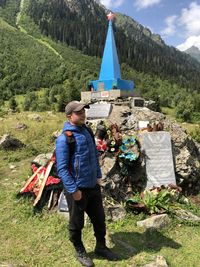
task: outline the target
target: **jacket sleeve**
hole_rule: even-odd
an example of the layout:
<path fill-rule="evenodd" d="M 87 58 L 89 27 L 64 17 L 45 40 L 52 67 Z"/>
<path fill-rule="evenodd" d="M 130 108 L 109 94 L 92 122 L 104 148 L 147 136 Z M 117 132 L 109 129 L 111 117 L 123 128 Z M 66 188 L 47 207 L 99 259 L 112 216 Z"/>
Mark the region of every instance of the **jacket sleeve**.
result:
<path fill-rule="evenodd" d="M 67 138 L 63 134 L 59 136 L 56 141 L 56 154 L 57 168 L 58 174 L 63 183 L 64 187 L 69 193 L 73 193 L 77 191 L 78 189 L 73 177 L 72 176 L 69 171 L 69 146 L 67 142 Z"/>

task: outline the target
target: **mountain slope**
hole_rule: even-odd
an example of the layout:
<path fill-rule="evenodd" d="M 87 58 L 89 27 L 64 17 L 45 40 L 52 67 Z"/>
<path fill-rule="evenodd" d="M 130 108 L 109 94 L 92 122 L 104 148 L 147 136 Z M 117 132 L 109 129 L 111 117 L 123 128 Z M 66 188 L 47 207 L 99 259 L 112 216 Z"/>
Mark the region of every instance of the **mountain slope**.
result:
<path fill-rule="evenodd" d="M 0 86 L 0 90 L 5 89 L 17 92 L 23 92 L 25 88 L 35 89 L 33 88 L 43 87 L 47 85 L 52 86 L 57 83 L 61 82 L 60 76 L 56 75 L 56 73 L 63 73 L 63 68 L 60 61 L 59 57 L 55 57 L 52 52 L 34 39 L 20 32 L 15 28 L 9 25 L 0 18 L 0 32 L 1 36 L 0 55 L 0 63 L 1 61 L 0 70 L 1 75 Z"/>
<path fill-rule="evenodd" d="M 196 59 L 196 60 L 200 62 L 200 49 L 194 46 L 193 46 L 188 49 L 184 51 L 184 52 L 188 54 L 192 57 Z"/>
<path fill-rule="evenodd" d="M 87 84 L 90 79 L 94 78 L 95 72 L 98 73 L 99 60 L 95 60 L 91 57 L 82 54 L 78 51 L 69 47 L 55 43 L 41 35 L 37 38 L 10 25 L 1 18 L 0 19 L 0 93 L 3 100 L 9 99 L 14 94 L 24 93 L 42 88 L 50 88 L 55 86 L 64 84 L 70 86 L 71 80 L 76 79 L 75 87 L 78 91 L 79 95 L 82 87 L 87 88 Z M 80 78 L 84 73 L 85 77 L 81 79 Z"/>
<path fill-rule="evenodd" d="M 80 90 L 86 91 L 89 80 L 97 79 L 100 67 L 101 58 L 84 55 L 82 51 L 93 54 L 103 51 L 107 26 L 106 14 L 101 12 L 103 8 L 92 1 L 58 0 L 45 1 L 41 0 L 36 3 L 40 8 L 37 15 L 42 18 L 37 26 L 30 14 L 30 6 L 35 0 L 0 0 L 0 96 L 0 112 L 3 101 L 11 99 L 13 95 L 22 93 L 26 95 L 24 101 L 20 100 L 20 106 L 27 110 L 57 110 L 62 111 L 65 103 L 73 99 L 80 99 Z M 127 17 L 117 14 L 118 18 L 114 27 L 118 48 L 121 52 L 120 57 L 127 56 L 127 63 L 121 63 L 122 79 L 134 80 L 136 93 L 147 99 L 153 99 L 159 102 L 161 106 L 177 106 L 180 114 L 188 118 L 193 116 L 196 122 L 199 118 L 200 96 L 192 83 L 196 83 L 197 90 L 199 85 L 197 77 L 199 64 L 188 55 L 182 53 L 186 60 L 185 65 L 181 58 L 177 64 L 176 55 L 166 63 L 167 57 L 159 58 L 157 52 L 167 48 L 159 36 L 153 35 L 146 29 Z M 173 73 L 173 67 L 182 64 L 182 69 L 190 74 L 186 77 L 182 74 Z M 162 59 L 166 65 L 159 76 L 166 76 L 172 73 L 168 80 L 159 78 L 155 73 L 163 66 L 163 62 L 159 63 Z M 41 24 L 46 30 L 46 37 L 40 32 Z M 185 88 L 177 84 L 178 79 L 182 81 L 188 81 L 184 83 Z M 84 50 L 80 51 L 75 48 L 77 44 Z M 101 37 L 102 47 L 96 41 Z M 73 47 L 68 45 L 64 40 L 68 40 Z M 193 72 L 195 77 L 189 79 Z M 64 41 L 58 41 L 61 36 Z M 136 71 L 141 68 L 146 71 Z M 54 36 L 55 41 L 49 37 Z M 87 13 L 89 7 L 91 13 Z M 81 17 L 82 11 L 85 17 Z M 36 90 L 41 92 L 34 94 Z M 100 25 L 97 32 L 97 25 Z M 53 5 L 48 5 L 52 1 Z M 140 31 L 136 31 L 139 26 Z M 101 28 L 105 28 L 103 33 Z M 129 40 L 130 46 L 126 41 Z M 154 65 L 155 70 L 151 69 Z M 129 66 L 133 64 L 134 68 Z"/>
<path fill-rule="evenodd" d="M 15 27 L 16 25 L 16 18 L 18 11 L 19 13 L 20 5 L 20 0 L 0 0 L 0 17 L 3 18 L 6 22 Z"/>
<path fill-rule="evenodd" d="M 163 79 L 168 79 L 192 90 L 200 90 L 200 64 L 187 55 L 172 47 L 166 46 L 162 40 L 158 35 L 154 35 L 147 29 L 137 23 L 129 17 L 117 13 L 117 19 L 114 26 L 116 41 L 120 62 L 125 62 L 138 71 L 156 75 Z M 93 0 L 84 0 L 80 1 L 76 0 L 58 0 L 41 1 L 31 0 L 27 10 L 28 13 L 44 34 L 58 41 L 64 42 L 69 45 L 74 46 L 87 54 L 101 57 L 103 52 L 107 27 L 106 15 L 106 11 L 103 7 Z"/>

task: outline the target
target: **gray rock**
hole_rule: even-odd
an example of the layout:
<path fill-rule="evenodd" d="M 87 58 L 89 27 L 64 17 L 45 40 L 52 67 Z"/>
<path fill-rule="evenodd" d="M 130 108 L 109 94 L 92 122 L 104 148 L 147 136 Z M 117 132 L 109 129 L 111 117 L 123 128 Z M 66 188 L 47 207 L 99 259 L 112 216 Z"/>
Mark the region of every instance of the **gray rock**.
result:
<path fill-rule="evenodd" d="M 149 228 L 153 228 L 158 229 L 162 228 L 166 226 L 170 223 L 170 220 L 167 214 L 162 214 L 160 215 L 156 215 L 144 220 L 140 221 L 137 222 L 137 226 L 139 227 L 143 227 L 148 229 Z"/>
<path fill-rule="evenodd" d="M 127 130 L 138 130 L 138 121 L 150 121 L 151 123 L 158 122 L 158 121 L 161 122 L 165 119 L 165 115 L 161 114 L 163 113 L 155 112 L 147 108 L 143 108 L 135 107 L 133 108 L 132 109 L 132 114 L 126 118 L 124 122 L 122 123 L 123 127 L 124 130 L 124 128 Z"/>
<path fill-rule="evenodd" d="M 52 133 L 52 138 L 55 139 L 62 133 L 62 130 L 56 130 L 56 131 Z"/>
<path fill-rule="evenodd" d="M 52 112 L 54 111 L 47 111 L 46 113 L 48 117 L 56 117 L 56 115 Z"/>
<path fill-rule="evenodd" d="M 150 263 L 143 266 L 144 267 L 168 267 L 168 265 L 164 257 L 160 255 L 157 255 L 154 261 Z"/>
<path fill-rule="evenodd" d="M 106 215 L 108 219 L 108 220 L 112 221 L 116 221 L 121 220 L 125 217 L 126 213 L 125 209 L 119 204 L 115 205 L 111 206 L 113 205 L 106 204 L 105 211 Z"/>
<path fill-rule="evenodd" d="M 15 150 L 19 148 L 21 148 L 25 146 L 25 144 L 24 144 L 19 140 L 13 137 L 9 134 L 5 134 L 5 136 L 4 134 L 0 140 L 0 149 L 7 150 Z"/>
<path fill-rule="evenodd" d="M 188 211 L 181 209 L 179 210 L 175 210 L 174 212 L 177 218 L 178 217 L 180 219 L 192 222 L 200 222 L 200 217 L 199 217 Z"/>
<path fill-rule="evenodd" d="M 38 121 L 36 122 L 41 122 L 42 121 L 42 117 L 38 114 L 29 114 L 28 117 L 28 119 Z"/>
<path fill-rule="evenodd" d="M 102 172 L 102 176 L 103 180 L 107 178 L 106 177 L 112 172 L 115 167 L 116 161 L 116 157 L 112 156 L 110 157 L 105 157 L 102 161 L 101 170 Z"/>
<path fill-rule="evenodd" d="M 14 165 L 10 164 L 9 167 L 12 171 L 13 170 L 16 168 L 16 165 Z"/>
<path fill-rule="evenodd" d="M 27 125 L 23 123 L 18 123 L 15 127 L 15 129 L 20 130 L 22 130 L 27 129 Z"/>
<path fill-rule="evenodd" d="M 180 125 L 173 121 L 165 117 L 162 113 L 154 112 L 147 108 L 136 108 L 136 107 L 132 109 L 132 113 L 127 115 L 124 119 L 121 125 L 121 129 L 125 134 L 131 131 L 137 134 L 138 126 L 138 121 L 149 121 L 152 126 L 154 122 L 156 123 L 160 122 L 164 124 L 164 130 L 170 132 L 172 141 L 172 151 L 175 168 L 175 173 L 177 180 L 177 184 L 181 186 L 184 190 L 189 193 L 198 192 L 200 188 L 200 145 L 192 139 Z"/>
<path fill-rule="evenodd" d="M 52 157 L 52 153 L 49 153 L 45 154 L 40 154 L 31 162 L 34 164 L 41 166 L 46 166 L 48 162 L 51 158 Z"/>
<path fill-rule="evenodd" d="M 168 125 L 169 130 L 171 134 L 173 151 L 174 156 L 176 176 L 180 178 L 178 179 L 183 179 L 181 184 L 180 185 L 184 187 L 184 189 L 189 190 L 190 186 L 192 189 L 191 191 L 195 189 L 195 184 L 199 189 L 200 185 L 199 183 L 200 173 L 200 158 L 199 147 L 198 145 L 181 127 L 175 123 L 171 123 L 173 124 Z M 168 123 L 167 121 L 166 124 Z"/>

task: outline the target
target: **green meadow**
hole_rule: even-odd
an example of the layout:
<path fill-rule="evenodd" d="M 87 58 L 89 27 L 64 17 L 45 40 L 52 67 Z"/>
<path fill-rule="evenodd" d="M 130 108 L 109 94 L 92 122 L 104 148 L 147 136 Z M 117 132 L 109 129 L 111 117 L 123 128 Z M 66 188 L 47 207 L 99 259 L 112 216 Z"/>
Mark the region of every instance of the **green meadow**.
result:
<path fill-rule="evenodd" d="M 28 267 L 53 266 L 51 267 L 79 266 L 74 257 L 75 252 L 68 240 L 67 223 L 67 219 L 56 211 L 50 211 L 45 207 L 41 210 L 34 210 L 32 205 L 33 203 L 33 198 L 23 197 L 18 197 L 17 195 L 31 173 L 31 161 L 36 155 L 51 151 L 54 147 L 54 141 L 52 138 L 52 133 L 57 130 L 61 129 L 65 118 L 62 113 L 52 113 L 44 112 L 39 114 L 42 118 L 42 122 L 38 122 L 28 119 L 28 112 L 6 115 L 0 122 L 0 136 L 6 133 L 10 133 L 27 145 L 23 148 L 15 151 L 6 151 L 0 150 L 0 243 L 0 266 Z M 107 222 L 107 236 L 108 244 L 122 259 L 116 262 L 111 262 L 95 257 L 93 251 L 95 243 L 91 224 L 88 222 L 83 232 L 83 239 L 87 250 L 94 261 L 95 265 L 100 267 L 115 266 L 142 266 L 152 261 L 156 255 L 163 255 L 170 267 L 196 267 L 200 266 L 200 224 L 188 223 L 179 221 L 171 216 L 171 223 L 168 227 L 159 231 L 147 231 L 136 226 L 136 221 L 146 218 L 145 214 L 136 215 L 128 212 L 125 219 L 114 222 Z M 199 206 L 192 204 L 183 207 L 200 216 L 200 211 Z M 25 124 L 29 127 L 22 131 L 15 129 L 16 124 L 20 122 Z M 13 170 L 11 165 L 15 166 Z"/>

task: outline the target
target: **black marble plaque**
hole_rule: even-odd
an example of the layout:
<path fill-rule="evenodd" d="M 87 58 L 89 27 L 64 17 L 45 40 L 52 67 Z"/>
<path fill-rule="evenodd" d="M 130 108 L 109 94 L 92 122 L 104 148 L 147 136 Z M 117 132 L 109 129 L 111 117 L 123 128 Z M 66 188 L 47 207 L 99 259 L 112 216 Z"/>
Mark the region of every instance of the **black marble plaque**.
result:
<path fill-rule="evenodd" d="M 62 191 L 59 198 L 58 203 L 58 210 L 62 212 L 68 212 L 69 211 L 68 206 L 65 195 L 64 196 L 64 191 Z"/>
<path fill-rule="evenodd" d="M 170 133 L 162 131 L 158 132 L 153 132 L 143 133 L 141 136 L 142 149 L 145 155 L 146 161 L 146 172 L 148 181 L 147 182 L 147 188 L 151 188 L 154 186 L 158 186 L 172 184 L 176 184 L 173 159 L 172 153 L 171 138 Z"/>

